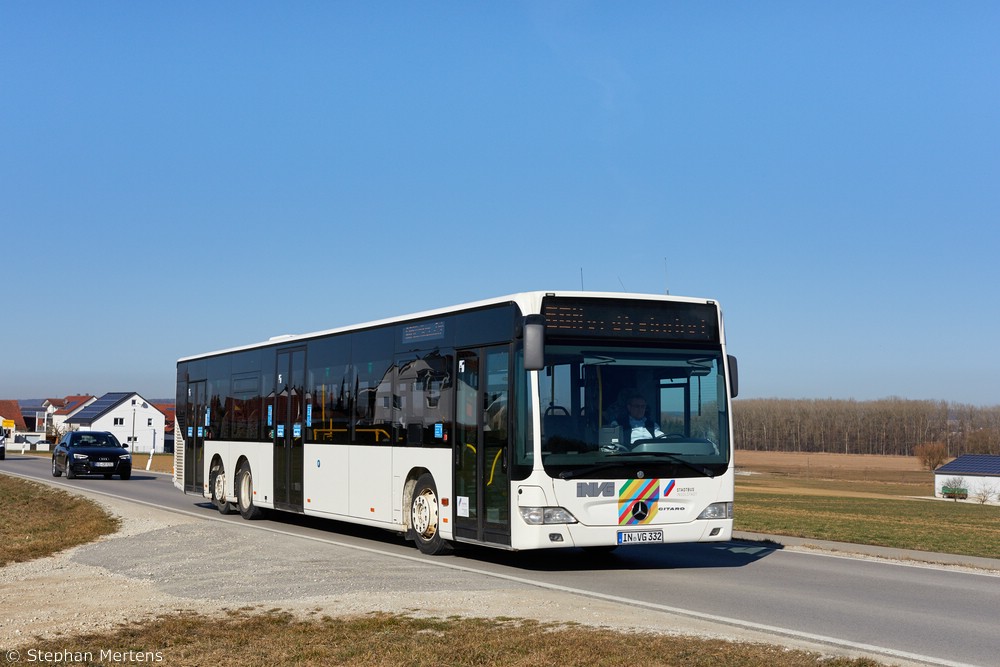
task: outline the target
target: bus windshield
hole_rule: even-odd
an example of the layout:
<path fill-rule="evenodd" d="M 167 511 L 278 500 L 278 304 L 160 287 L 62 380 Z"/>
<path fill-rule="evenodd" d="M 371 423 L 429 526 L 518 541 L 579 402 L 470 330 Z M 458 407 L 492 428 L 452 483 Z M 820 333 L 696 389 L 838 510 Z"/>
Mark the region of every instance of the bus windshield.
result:
<path fill-rule="evenodd" d="M 542 424 L 542 461 L 547 473 L 555 477 L 623 479 L 639 475 L 669 477 L 715 476 L 727 470 L 730 458 L 726 385 L 721 351 L 587 344 L 581 345 L 547 345 L 545 351 L 546 368 L 539 372 Z"/>

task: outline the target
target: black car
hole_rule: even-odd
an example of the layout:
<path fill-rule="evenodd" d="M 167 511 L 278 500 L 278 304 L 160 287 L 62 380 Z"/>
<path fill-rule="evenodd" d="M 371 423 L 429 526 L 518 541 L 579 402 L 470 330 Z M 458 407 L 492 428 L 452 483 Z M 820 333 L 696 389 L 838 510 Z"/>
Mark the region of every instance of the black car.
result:
<path fill-rule="evenodd" d="M 122 480 L 129 480 L 132 470 L 131 455 L 111 433 L 99 431 L 78 431 L 65 434 L 52 452 L 52 476 L 59 477 L 64 471 L 68 479 L 72 479 L 81 474 L 103 474 L 106 479 L 110 479 L 114 474 L 118 474 Z"/>

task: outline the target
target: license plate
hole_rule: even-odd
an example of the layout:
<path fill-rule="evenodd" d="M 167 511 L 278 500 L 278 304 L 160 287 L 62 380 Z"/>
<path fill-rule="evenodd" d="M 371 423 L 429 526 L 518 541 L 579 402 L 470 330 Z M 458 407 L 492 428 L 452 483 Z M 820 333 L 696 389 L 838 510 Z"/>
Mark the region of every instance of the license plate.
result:
<path fill-rule="evenodd" d="M 93 465 L 95 467 L 111 467 L 115 466 L 113 462 L 94 462 Z"/>
<path fill-rule="evenodd" d="M 661 543 L 665 540 L 662 528 L 656 530 L 626 531 L 619 531 L 617 534 L 617 543 L 620 545 L 650 543 Z"/>

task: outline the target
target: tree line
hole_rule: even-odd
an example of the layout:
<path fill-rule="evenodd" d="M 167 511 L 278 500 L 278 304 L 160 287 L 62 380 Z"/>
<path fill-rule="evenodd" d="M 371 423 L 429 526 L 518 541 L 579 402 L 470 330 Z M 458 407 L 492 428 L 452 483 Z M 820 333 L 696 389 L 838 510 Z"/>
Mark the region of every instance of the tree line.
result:
<path fill-rule="evenodd" d="M 935 401 L 926 401 L 891 398 L 869 401 L 826 399 L 773 399 L 743 399 L 734 401 L 733 410 L 735 444 L 738 449 L 765 451 L 788 451 L 886 455 L 914 455 L 914 448 L 921 444 L 933 443 L 943 445 L 949 458 L 969 453 L 1000 455 L 1000 406 L 984 407 Z"/>

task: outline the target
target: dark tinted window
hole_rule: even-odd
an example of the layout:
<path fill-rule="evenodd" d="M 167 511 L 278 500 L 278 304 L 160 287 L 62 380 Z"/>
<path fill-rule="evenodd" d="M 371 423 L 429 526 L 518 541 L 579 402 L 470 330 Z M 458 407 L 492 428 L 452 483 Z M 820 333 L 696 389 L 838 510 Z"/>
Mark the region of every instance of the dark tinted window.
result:
<path fill-rule="evenodd" d="M 227 439 L 238 440 L 256 441 L 261 439 L 262 407 L 261 376 L 260 372 L 237 373 L 232 376 L 231 391 L 227 406 L 227 413 L 230 430 L 228 434 L 223 434 Z"/>
<path fill-rule="evenodd" d="M 393 436 L 393 425 L 398 419 L 398 401 L 393 398 L 393 375 L 392 354 L 394 333 L 392 327 L 361 332 L 352 334 L 352 365 L 355 379 L 354 442 L 360 444 L 389 443 Z"/>
<path fill-rule="evenodd" d="M 455 347 L 464 347 L 496 343 L 508 342 L 513 339 L 515 328 L 517 311 L 513 303 L 481 310 L 465 312 L 455 317 Z"/>
<path fill-rule="evenodd" d="M 232 363 L 232 356 L 223 356 L 210 359 L 208 365 L 208 379 L 207 388 L 208 392 L 207 403 L 209 412 L 207 416 L 205 436 L 206 439 L 228 439 L 231 435 L 231 426 L 227 410 L 230 404 L 230 379 Z"/>
<path fill-rule="evenodd" d="M 348 334 L 338 337 L 314 340 L 309 343 L 307 390 L 311 397 L 311 406 L 306 421 L 308 442 L 350 444 L 351 410 L 354 381 L 350 366 L 351 338 Z"/>
<path fill-rule="evenodd" d="M 448 445 L 452 427 L 453 381 L 454 358 L 453 352 L 436 350 L 431 352 L 397 356 L 396 388 L 393 395 L 399 409 L 396 439 L 397 444 L 420 445 Z"/>

